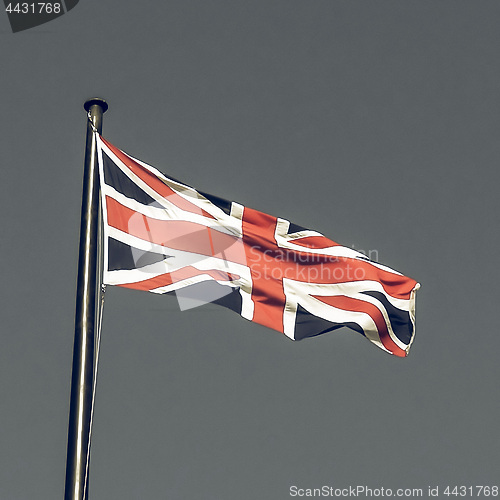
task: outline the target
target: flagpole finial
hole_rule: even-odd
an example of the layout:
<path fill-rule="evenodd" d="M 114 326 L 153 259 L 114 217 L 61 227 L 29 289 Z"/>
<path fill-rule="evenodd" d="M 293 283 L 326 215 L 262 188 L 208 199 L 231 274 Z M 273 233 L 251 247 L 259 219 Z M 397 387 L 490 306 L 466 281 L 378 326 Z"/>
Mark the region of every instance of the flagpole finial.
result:
<path fill-rule="evenodd" d="M 88 112 L 89 112 L 92 106 L 97 105 L 101 107 L 103 113 L 107 111 L 108 107 L 107 103 L 104 99 L 96 97 L 97 98 L 92 98 L 88 100 L 84 103 L 84 109 Z"/>

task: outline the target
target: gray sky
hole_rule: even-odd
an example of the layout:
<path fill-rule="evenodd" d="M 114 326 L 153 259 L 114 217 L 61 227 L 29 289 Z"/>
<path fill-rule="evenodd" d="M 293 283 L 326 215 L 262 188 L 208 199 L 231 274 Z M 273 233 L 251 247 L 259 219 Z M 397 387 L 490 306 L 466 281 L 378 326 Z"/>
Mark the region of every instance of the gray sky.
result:
<path fill-rule="evenodd" d="M 43 26 L 12 35 L 5 12 L 0 17 L 0 88 L 2 92 L 0 214 L 2 347 L 0 353 L 0 496 L 1 500 L 52 499 L 63 496 L 73 336 L 79 221 L 86 119 L 82 103 L 91 96 L 107 98 L 110 108 L 104 117 L 103 135 L 115 145 L 168 174 L 198 188 L 319 231 L 341 244 L 377 253 L 379 261 L 421 282 L 417 297 L 417 335 L 409 357 L 401 360 L 384 353 L 349 329 L 297 343 L 214 305 L 180 313 L 174 298 L 107 287 L 92 446 L 90 490 L 91 499 L 149 499 L 278 500 L 290 498 L 290 487 L 420 488 L 500 484 L 499 336 L 494 292 L 500 277 L 496 255 L 499 243 L 500 30 L 498 1 L 372 1 L 310 0 L 133 2 L 129 0 L 82 0 L 71 12 Z"/>

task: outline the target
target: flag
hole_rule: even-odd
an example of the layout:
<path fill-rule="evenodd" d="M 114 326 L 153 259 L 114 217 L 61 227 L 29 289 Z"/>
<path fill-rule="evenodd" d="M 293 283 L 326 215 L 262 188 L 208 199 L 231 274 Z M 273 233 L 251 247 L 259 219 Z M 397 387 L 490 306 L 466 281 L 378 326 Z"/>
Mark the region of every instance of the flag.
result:
<path fill-rule="evenodd" d="M 357 331 L 384 351 L 402 357 L 407 355 L 415 335 L 415 292 L 420 287 L 416 281 L 370 259 L 356 250 L 339 245 L 321 234 L 290 222 L 195 189 L 164 174 L 153 167 L 130 156 L 96 134 L 97 138 L 104 231 L 104 283 L 161 294 L 174 292 L 182 310 L 210 302 L 232 309 L 243 317 L 282 333 L 294 340 L 315 336 L 344 327 Z"/>

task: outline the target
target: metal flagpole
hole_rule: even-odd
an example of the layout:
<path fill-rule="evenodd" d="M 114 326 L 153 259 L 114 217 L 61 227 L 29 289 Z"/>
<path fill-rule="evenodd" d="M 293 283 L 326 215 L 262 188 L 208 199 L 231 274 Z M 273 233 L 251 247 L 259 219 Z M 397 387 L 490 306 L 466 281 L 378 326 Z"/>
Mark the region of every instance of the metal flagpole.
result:
<path fill-rule="evenodd" d="M 83 186 L 77 288 L 73 360 L 66 468 L 65 500 L 81 500 L 88 498 L 88 468 L 94 368 L 94 348 L 95 340 L 94 331 L 96 323 L 96 300 L 99 290 L 97 281 L 99 206 L 99 193 L 97 147 L 93 129 L 100 133 L 102 128 L 102 117 L 108 106 L 104 99 L 94 98 L 85 102 L 84 107 L 88 114 Z"/>

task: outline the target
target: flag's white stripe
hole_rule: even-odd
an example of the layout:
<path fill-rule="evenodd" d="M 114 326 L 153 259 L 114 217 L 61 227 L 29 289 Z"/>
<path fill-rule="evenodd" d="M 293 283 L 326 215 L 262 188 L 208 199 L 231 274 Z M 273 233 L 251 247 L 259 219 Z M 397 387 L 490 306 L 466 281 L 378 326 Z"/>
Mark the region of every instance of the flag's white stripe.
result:
<path fill-rule="evenodd" d="M 137 283 L 154 278 L 161 275 L 178 271 L 184 267 L 173 269 L 168 265 L 167 261 L 162 261 L 140 269 L 122 270 L 118 270 L 108 271 L 106 284 L 113 285 L 120 285 Z M 234 287 L 238 287 L 247 280 L 244 278 L 230 279 L 224 269 L 218 269 L 222 272 L 227 275 L 227 279 L 221 280 L 225 283 L 229 283 Z M 206 271 L 216 271 L 212 268 L 208 269 L 199 269 L 200 266 L 191 266 L 197 268 L 201 275 Z M 212 276 L 210 279 L 216 280 Z"/>
<path fill-rule="evenodd" d="M 406 350 L 408 346 L 397 337 L 393 331 L 391 322 L 388 314 L 386 309 L 382 303 L 374 297 L 365 294 L 359 293 L 355 293 L 349 297 L 351 297 L 355 299 L 364 301 L 370 303 L 376 307 L 381 313 L 383 317 L 390 337 L 395 344 L 402 350 Z"/>
<path fill-rule="evenodd" d="M 416 331 L 415 317 L 416 295 L 417 290 L 419 290 L 421 284 L 417 283 L 413 289 L 410 296 L 409 305 L 409 313 L 413 328 L 413 334 L 408 345 L 407 352 L 408 352 L 414 340 Z"/>
<path fill-rule="evenodd" d="M 297 298 L 296 294 L 288 290 L 286 282 L 288 280 L 283 280 L 283 287 L 286 299 L 286 301 L 283 313 L 283 333 L 291 339 L 295 341 L 295 327 L 297 308 Z"/>
<path fill-rule="evenodd" d="M 196 191 L 190 186 L 182 183 L 173 179 L 169 178 L 159 170 L 143 161 L 132 156 L 122 151 L 125 154 L 130 158 L 148 170 L 154 175 L 159 178 L 164 182 L 170 187 L 177 192 L 188 191 Z"/>
<path fill-rule="evenodd" d="M 304 230 L 293 233 L 289 233 L 285 235 L 283 235 L 284 238 L 288 240 L 299 239 L 311 237 L 324 237 L 324 235 L 316 231 L 310 230 Z M 288 226 L 287 228 L 287 233 L 288 231 Z"/>
<path fill-rule="evenodd" d="M 107 223 L 107 209 L 103 190 L 104 182 L 104 178 L 102 154 L 102 143 L 101 138 L 98 132 L 94 130 L 94 140 L 96 140 L 99 171 L 100 192 L 102 216 L 103 238 L 103 253 L 102 258 L 104 259 L 104 263 L 102 273 L 102 278 L 103 284 L 107 284 L 108 266 L 109 259 L 108 258 L 108 247 L 109 227 Z"/>
<path fill-rule="evenodd" d="M 243 232 L 242 225 L 244 209 L 244 206 L 236 202 L 231 202 L 231 210 L 230 214 L 231 220 L 232 225 L 238 229 L 238 235 L 242 238 Z"/>
<path fill-rule="evenodd" d="M 216 280 L 208 274 L 198 274 L 196 276 L 184 279 L 174 283 L 154 289 L 148 290 L 151 292 L 160 294 L 165 293 L 172 291 L 177 290 L 199 283 L 207 281 L 215 281 L 221 285 L 230 287 L 234 288 L 236 286 L 233 282 L 224 280 Z"/>

